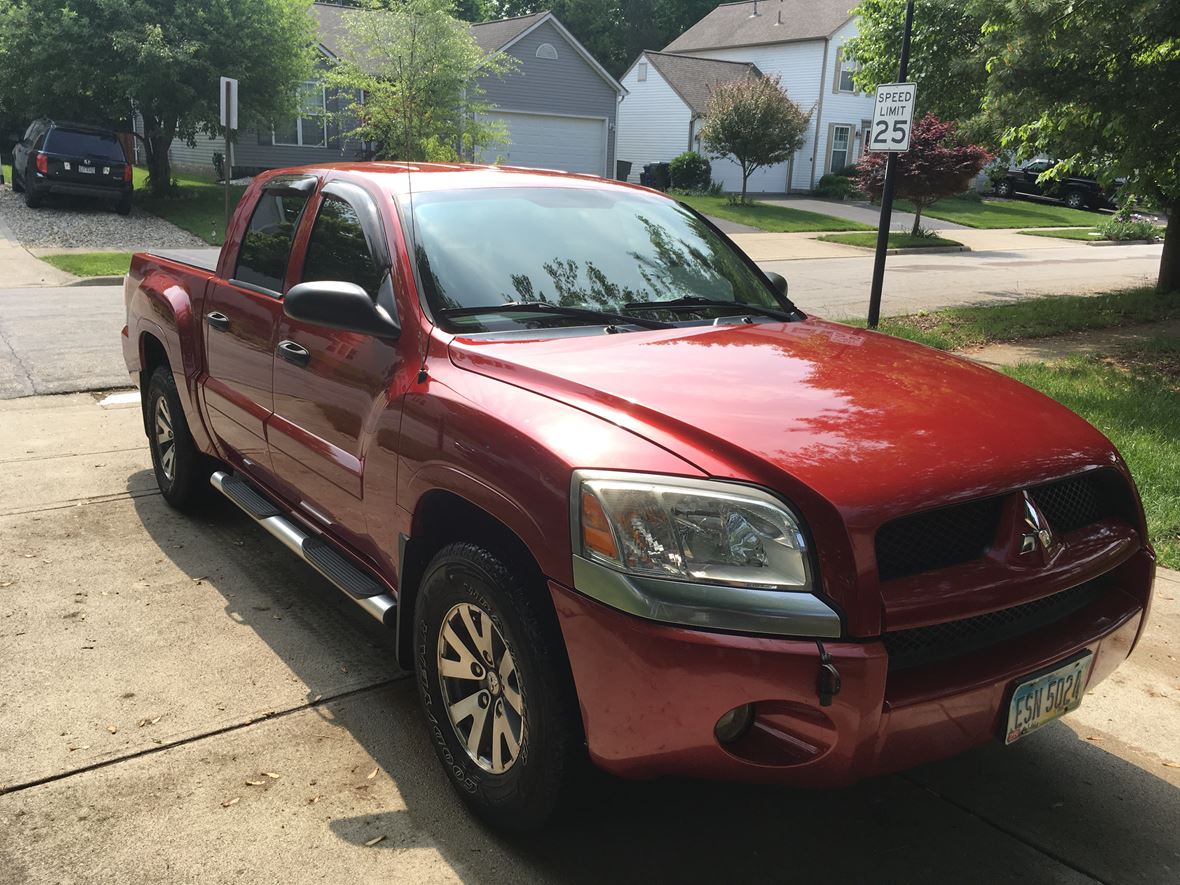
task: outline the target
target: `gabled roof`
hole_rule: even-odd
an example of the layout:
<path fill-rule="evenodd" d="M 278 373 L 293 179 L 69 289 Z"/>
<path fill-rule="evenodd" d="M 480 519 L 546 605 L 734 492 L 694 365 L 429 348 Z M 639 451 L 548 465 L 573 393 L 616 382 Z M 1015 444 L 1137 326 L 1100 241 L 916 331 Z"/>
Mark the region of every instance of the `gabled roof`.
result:
<path fill-rule="evenodd" d="M 666 52 L 680 52 L 727 47 L 758 45 L 827 38 L 853 17 L 850 12 L 857 0 L 744 0 L 740 2 L 720 5 L 664 48 Z"/>
<path fill-rule="evenodd" d="M 601 65 L 560 22 L 552 12 L 544 11 L 536 13 L 492 21 L 470 24 L 469 29 L 478 46 L 486 53 L 506 50 L 513 44 L 545 21 L 550 21 L 553 25 L 594 70 L 617 91 L 621 93 L 627 91 Z M 359 11 L 358 7 L 344 6 L 322 2 L 313 2 L 312 13 L 316 20 L 320 47 L 333 57 L 338 57 L 347 33 L 344 19 L 346 14 Z"/>
<path fill-rule="evenodd" d="M 760 77 L 763 73 L 752 63 L 705 59 L 648 50 L 643 54 L 695 114 L 704 114 L 712 89 L 717 85 L 749 77 Z"/>

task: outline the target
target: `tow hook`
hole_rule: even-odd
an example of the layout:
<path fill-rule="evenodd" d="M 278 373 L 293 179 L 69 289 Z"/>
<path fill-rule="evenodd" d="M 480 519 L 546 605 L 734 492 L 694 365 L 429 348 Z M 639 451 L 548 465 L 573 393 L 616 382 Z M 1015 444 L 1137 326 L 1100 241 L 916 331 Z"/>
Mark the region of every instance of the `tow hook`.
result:
<path fill-rule="evenodd" d="M 825 649 L 821 640 L 817 639 L 816 643 L 819 651 L 820 665 L 817 682 L 817 690 L 821 707 L 827 707 L 831 705 L 833 697 L 839 694 L 841 687 L 841 676 L 832 659 Z"/>

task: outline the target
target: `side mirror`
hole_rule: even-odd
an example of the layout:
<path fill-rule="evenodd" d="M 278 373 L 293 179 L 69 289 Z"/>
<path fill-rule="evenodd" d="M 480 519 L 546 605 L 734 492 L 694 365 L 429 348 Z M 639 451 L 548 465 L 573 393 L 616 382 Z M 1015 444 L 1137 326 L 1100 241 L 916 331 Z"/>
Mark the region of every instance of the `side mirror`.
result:
<path fill-rule="evenodd" d="M 787 297 L 788 291 L 788 281 L 781 275 L 772 271 L 768 271 L 764 274 L 774 287 L 783 297 Z"/>
<path fill-rule="evenodd" d="M 400 325 L 385 309 L 376 304 L 364 289 L 353 283 L 338 281 L 301 283 L 291 288 L 284 298 L 283 307 L 285 315 L 301 322 L 337 329 L 367 334 L 377 338 L 396 339 L 400 334 Z"/>

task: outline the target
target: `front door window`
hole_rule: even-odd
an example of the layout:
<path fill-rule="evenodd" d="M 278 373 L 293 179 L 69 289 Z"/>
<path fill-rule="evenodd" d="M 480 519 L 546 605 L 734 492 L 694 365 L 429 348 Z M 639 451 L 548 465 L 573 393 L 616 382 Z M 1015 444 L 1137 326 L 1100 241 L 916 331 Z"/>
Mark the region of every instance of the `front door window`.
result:
<path fill-rule="evenodd" d="M 829 172 L 834 173 L 838 172 L 848 165 L 849 153 L 849 145 L 851 133 L 851 126 L 833 126 L 830 165 Z"/>

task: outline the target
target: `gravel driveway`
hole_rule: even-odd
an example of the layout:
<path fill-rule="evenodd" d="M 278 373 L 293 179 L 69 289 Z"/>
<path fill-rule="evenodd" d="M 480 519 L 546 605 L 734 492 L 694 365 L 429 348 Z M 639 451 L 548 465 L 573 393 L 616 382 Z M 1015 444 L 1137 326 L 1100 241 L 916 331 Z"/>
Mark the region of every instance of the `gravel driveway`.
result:
<path fill-rule="evenodd" d="M 184 248 L 203 247 L 208 245 L 197 237 L 156 216 L 134 207 L 131 216 L 120 216 L 106 204 L 60 196 L 49 196 L 38 210 L 25 207 L 22 195 L 14 194 L 8 185 L 0 187 L 0 219 L 8 228 L 13 238 L 23 246 L 37 248 L 77 248 L 97 250 L 137 250 L 145 248 Z"/>

